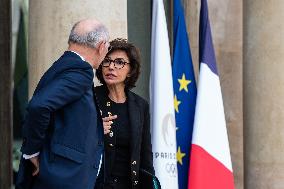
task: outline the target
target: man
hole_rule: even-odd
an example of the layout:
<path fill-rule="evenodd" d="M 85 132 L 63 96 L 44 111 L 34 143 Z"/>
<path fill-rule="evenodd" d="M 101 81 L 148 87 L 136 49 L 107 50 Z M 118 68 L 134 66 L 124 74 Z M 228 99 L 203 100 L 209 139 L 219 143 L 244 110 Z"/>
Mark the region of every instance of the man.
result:
<path fill-rule="evenodd" d="M 51 66 L 43 76 L 37 86 L 27 108 L 27 114 L 23 128 L 23 142 L 21 150 L 23 154 L 17 180 L 16 188 L 49 189 L 93 189 L 100 165 L 101 156 L 103 149 L 103 131 L 101 119 L 95 100 L 93 89 L 93 68 L 97 69 L 108 51 L 109 43 L 109 35 L 107 29 L 95 19 L 87 19 L 78 22 L 73 27 L 70 34 L 68 42 L 69 46 L 67 51 Z"/>

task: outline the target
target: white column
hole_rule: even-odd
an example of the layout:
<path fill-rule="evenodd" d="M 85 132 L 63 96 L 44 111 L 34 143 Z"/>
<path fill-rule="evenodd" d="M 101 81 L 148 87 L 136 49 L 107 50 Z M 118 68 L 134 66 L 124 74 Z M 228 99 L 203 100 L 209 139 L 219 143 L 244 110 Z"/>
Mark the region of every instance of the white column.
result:
<path fill-rule="evenodd" d="M 104 23 L 110 32 L 111 38 L 123 37 L 127 38 L 127 0 L 30 0 L 29 9 L 29 46 L 28 50 L 29 64 L 29 94 L 31 96 L 41 76 L 51 65 L 54 61 L 60 57 L 67 47 L 67 42 L 70 31 L 74 23 L 82 19 L 89 18 L 95 18 Z"/>
<path fill-rule="evenodd" d="M 284 16 L 284 0 L 273 0 L 269 1 L 263 0 L 248 0 L 244 2 L 244 97 L 244 119 L 245 145 L 245 188 L 250 189 L 280 189 L 284 187 L 284 76 L 283 72 L 284 68 L 284 26 L 283 22 Z"/>

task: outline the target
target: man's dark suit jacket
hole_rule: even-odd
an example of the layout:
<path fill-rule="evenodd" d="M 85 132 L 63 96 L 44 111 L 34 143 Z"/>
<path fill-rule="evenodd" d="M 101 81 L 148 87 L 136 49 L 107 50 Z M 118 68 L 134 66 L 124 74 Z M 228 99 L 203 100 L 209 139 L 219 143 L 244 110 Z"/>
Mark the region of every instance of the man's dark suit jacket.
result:
<path fill-rule="evenodd" d="M 131 173 L 132 189 L 140 188 L 143 184 L 143 182 L 140 186 L 140 178 L 139 180 L 140 169 L 144 169 L 153 174 L 154 174 L 153 161 L 152 149 L 150 129 L 149 104 L 145 100 L 136 94 L 126 89 L 129 117 L 131 138 L 130 145 L 130 157 L 131 161 L 129 163 L 131 166 Z M 116 136 L 115 131 L 112 137 L 109 134 L 105 135 L 105 148 L 110 148 L 112 151 L 110 156 L 104 157 L 104 161 L 112 162 L 108 167 L 106 165 L 104 168 L 104 181 L 111 176 L 111 172 L 115 161 L 115 150 L 112 150 L 116 143 Z M 108 116 L 107 112 L 109 111 L 107 104 L 108 89 L 104 85 L 95 88 L 99 106 L 102 112 L 103 117 Z M 103 182 L 100 177 L 99 182 Z"/>
<path fill-rule="evenodd" d="M 103 150 L 103 131 L 101 117 L 97 110 L 93 88 L 93 70 L 89 63 L 85 62 L 76 54 L 67 50 L 49 69 L 43 76 L 40 81 L 27 108 L 27 114 L 23 128 L 23 144 L 21 149 L 22 153 L 29 155 L 40 151 L 40 170 L 39 174 L 34 180 L 32 189 L 93 189 L 94 187 L 98 171 Z M 22 159 L 20 167 L 17 188 L 24 188 L 20 183 L 25 184 L 25 162 L 30 161 Z"/>

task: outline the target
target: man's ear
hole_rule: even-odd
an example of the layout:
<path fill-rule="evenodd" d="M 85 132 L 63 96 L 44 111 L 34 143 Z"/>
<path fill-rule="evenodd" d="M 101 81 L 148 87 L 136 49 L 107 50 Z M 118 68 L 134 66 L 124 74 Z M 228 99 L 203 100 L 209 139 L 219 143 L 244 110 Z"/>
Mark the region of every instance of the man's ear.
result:
<path fill-rule="evenodd" d="M 104 53 L 105 49 L 105 43 L 106 42 L 102 41 L 98 44 L 98 50 L 100 55 Z"/>

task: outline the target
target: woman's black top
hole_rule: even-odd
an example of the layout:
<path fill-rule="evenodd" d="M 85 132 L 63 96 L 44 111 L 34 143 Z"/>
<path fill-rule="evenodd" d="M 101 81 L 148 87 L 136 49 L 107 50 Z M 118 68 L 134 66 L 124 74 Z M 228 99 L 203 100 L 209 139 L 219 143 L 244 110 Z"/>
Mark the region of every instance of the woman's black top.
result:
<path fill-rule="evenodd" d="M 113 122 L 111 130 L 115 132 L 116 137 L 115 152 L 115 159 L 113 168 L 112 173 L 113 176 L 125 176 L 129 177 L 130 173 L 130 163 L 129 165 L 130 159 L 130 130 L 129 117 L 128 112 L 127 101 L 123 103 L 116 103 L 109 99 L 110 105 L 111 114 L 113 115 L 117 115 L 117 117 Z M 105 152 L 107 156 L 111 154 L 111 151 L 107 147 Z M 107 164 L 111 162 L 105 162 Z"/>

